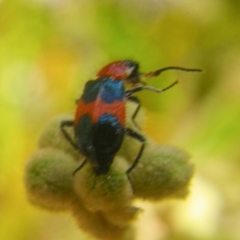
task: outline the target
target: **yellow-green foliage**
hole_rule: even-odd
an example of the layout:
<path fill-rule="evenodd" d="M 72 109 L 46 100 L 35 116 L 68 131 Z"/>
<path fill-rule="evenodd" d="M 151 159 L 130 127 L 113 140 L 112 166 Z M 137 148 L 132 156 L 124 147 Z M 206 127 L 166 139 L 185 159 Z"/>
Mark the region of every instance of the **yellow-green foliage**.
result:
<path fill-rule="evenodd" d="M 54 161 L 58 161 L 58 167 L 68 159 L 68 164 L 79 166 L 80 160 L 76 163 L 71 159 L 82 158 L 78 152 L 73 152 L 70 145 L 65 145 L 61 138 L 54 135 L 59 122 L 55 121 L 56 126 L 46 132 L 46 140 L 42 135 L 39 149 L 34 154 L 37 136 L 45 123 L 57 115 L 67 112 L 74 113 L 74 102 L 82 93 L 85 82 L 94 78 L 98 70 L 109 62 L 120 59 L 130 58 L 139 62 L 141 66 L 141 71 L 145 72 L 171 65 L 205 69 L 204 74 L 190 74 L 178 72 L 167 72 L 157 78 L 147 80 L 147 84 L 160 88 L 166 86 L 176 79 L 180 79 L 180 85 L 160 96 L 145 91 L 137 94 L 146 110 L 144 132 L 156 142 L 179 146 L 190 153 L 192 162 L 196 165 L 196 176 L 200 176 L 200 184 L 195 184 L 195 177 L 192 181 L 190 195 L 183 201 L 176 201 L 173 208 L 171 200 L 152 204 L 150 210 L 144 207 L 144 214 L 138 214 L 137 224 L 144 222 L 137 230 L 142 239 L 193 240 L 240 240 L 240 219 L 239 166 L 240 120 L 240 0 L 201 0 L 197 1 L 181 0 L 16 0 L 0 0 L 0 109 L 1 113 L 0 136 L 0 212 L 1 216 L 0 239 L 9 240 L 44 239 L 49 240 L 85 240 L 90 238 L 77 229 L 69 215 L 50 214 L 34 207 L 27 201 L 23 181 L 24 167 L 29 156 L 36 156 L 33 162 L 54 167 Z M 48 200 L 36 198 L 46 189 L 37 188 L 29 194 L 30 201 L 49 209 L 68 208 L 68 203 L 72 198 L 73 190 L 64 188 L 68 194 L 56 191 L 54 195 L 48 194 Z M 113 164 L 125 163 L 127 169 L 139 150 L 139 144 L 127 137 Z M 149 181 L 146 177 L 136 178 L 136 172 L 132 170 L 131 177 L 136 187 Z M 76 209 L 80 208 L 83 212 L 74 210 L 75 217 L 81 219 L 87 208 L 74 205 Z M 70 181 L 74 182 L 84 174 L 83 169 L 63 185 L 68 186 Z M 44 177 L 35 182 L 35 186 L 43 186 Z M 213 202 L 209 192 L 209 187 L 216 194 Z M 148 137 L 148 147 L 145 152 L 154 147 Z M 145 163 L 144 155 L 135 170 Z M 148 193 L 151 186 L 144 190 L 137 195 Z M 60 176 L 72 175 L 70 169 Z M 42 162 L 42 156 L 50 160 L 46 163 Z M 108 218 L 116 219 L 109 211 Z M 95 215 L 88 211 L 88 219 Z M 164 149 L 159 146 L 155 154 Z M 101 226 L 110 225 L 104 220 Z M 179 168 L 174 167 L 172 171 L 178 172 Z M 87 219 L 82 225 L 89 226 Z M 64 119 L 73 118 L 68 114 Z M 95 224 L 96 231 L 101 225 Z M 129 151 L 129 143 L 134 150 Z M 119 228 L 111 227 L 112 232 Z M 154 238 L 148 235 L 155 232 Z M 57 195 L 58 203 L 54 200 Z M 142 231 L 146 232 L 145 239 Z M 150 179 L 155 177 L 147 175 Z"/>

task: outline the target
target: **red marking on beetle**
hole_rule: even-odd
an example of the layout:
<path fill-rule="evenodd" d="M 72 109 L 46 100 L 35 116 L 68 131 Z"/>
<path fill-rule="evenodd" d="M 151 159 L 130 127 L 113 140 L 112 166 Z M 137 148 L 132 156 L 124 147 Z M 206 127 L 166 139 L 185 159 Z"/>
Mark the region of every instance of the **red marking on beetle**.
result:
<path fill-rule="evenodd" d="M 126 79 L 129 75 L 128 70 L 127 72 L 128 68 L 122 61 L 115 61 L 117 62 L 113 62 L 107 65 L 100 70 L 97 75 L 98 77 L 102 77 L 104 76 L 114 78 L 116 80 L 121 80 Z"/>
<path fill-rule="evenodd" d="M 114 115 L 119 121 L 122 127 L 123 126 L 125 125 L 125 117 L 126 113 L 125 106 L 125 100 L 121 101 L 116 101 L 110 104 L 105 103 L 101 100 L 96 100 L 95 102 L 87 103 L 87 104 L 83 101 L 81 100 L 78 104 L 75 116 L 74 125 L 77 125 L 78 122 L 81 117 L 85 114 L 89 114 L 92 120 L 92 123 L 96 123 L 103 114 L 108 113 Z"/>

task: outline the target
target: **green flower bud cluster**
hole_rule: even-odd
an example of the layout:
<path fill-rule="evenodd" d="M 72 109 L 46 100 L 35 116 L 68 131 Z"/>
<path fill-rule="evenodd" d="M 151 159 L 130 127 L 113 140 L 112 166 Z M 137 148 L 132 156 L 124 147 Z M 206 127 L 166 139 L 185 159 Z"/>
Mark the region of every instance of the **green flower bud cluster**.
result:
<path fill-rule="evenodd" d="M 193 173 L 193 167 L 189 162 L 189 158 L 187 154 L 177 148 L 170 146 L 159 145 L 155 143 L 149 138 L 145 136 L 147 140 L 145 148 L 139 162 L 130 174 L 131 183 L 126 172 L 138 153 L 141 145 L 136 139 L 126 136 L 121 148 L 117 154 L 107 175 L 96 175 L 93 170 L 90 164 L 86 163 L 74 176 L 73 173 L 86 158 L 72 147 L 60 131 L 60 122 L 63 120 L 73 119 L 73 116 L 63 115 L 54 119 L 45 127 L 40 136 L 38 146 L 38 150 L 31 156 L 26 165 L 25 174 L 25 184 L 30 202 L 41 207 L 49 210 L 64 211 L 70 211 L 78 223 L 79 227 L 98 239 L 104 239 L 108 240 L 117 239 L 134 239 L 134 232 L 131 227 L 131 223 L 141 211 L 141 210 L 133 205 L 133 200 L 138 198 L 148 200 L 160 200 L 164 198 L 175 197 L 185 197 L 188 192 L 188 186 Z M 127 126 L 142 134 L 138 129 L 131 119 L 132 109 L 131 104 L 128 104 Z M 69 128 L 69 132 L 74 140 L 73 129 Z M 138 115 L 141 116 L 142 112 Z"/>

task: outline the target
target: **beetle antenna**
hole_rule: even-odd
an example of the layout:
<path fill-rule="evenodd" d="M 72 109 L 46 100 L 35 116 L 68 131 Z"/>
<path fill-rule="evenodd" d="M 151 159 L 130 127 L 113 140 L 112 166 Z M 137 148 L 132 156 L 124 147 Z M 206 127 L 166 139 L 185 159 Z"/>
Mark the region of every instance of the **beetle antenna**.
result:
<path fill-rule="evenodd" d="M 146 73 L 141 73 L 141 75 L 142 75 L 149 78 L 157 76 L 159 76 L 162 72 L 170 70 L 184 71 L 189 72 L 201 72 L 204 70 L 198 69 L 193 69 L 180 67 L 174 66 L 171 66 L 163 68 L 157 70 Z"/>
<path fill-rule="evenodd" d="M 149 90 L 157 93 L 161 93 L 171 88 L 179 82 L 178 80 L 174 81 L 173 83 L 166 87 L 162 89 L 159 89 L 152 86 L 146 85 L 140 85 L 133 88 L 125 91 L 126 95 L 126 97 L 130 97 L 133 94 L 140 91 L 145 90 Z"/>
<path fill-rule="evenodd" d="M 143 89 L 145 89 L 159 93 L 161 93 L 167 90 L 168 90 L 174 86 L 179 83 L 179 80 L 174 81 L 173 83 L 162 89 L 155 88 L 151 86 L 145 85 L 144 84 Z"/>
<path fill-rule="evenodd" d="M 177 80 L 168 86 L 162 89 L 162 91 L 165 91 L 171 88 L 180 82 L 178 81 L 180 80 Z"/>

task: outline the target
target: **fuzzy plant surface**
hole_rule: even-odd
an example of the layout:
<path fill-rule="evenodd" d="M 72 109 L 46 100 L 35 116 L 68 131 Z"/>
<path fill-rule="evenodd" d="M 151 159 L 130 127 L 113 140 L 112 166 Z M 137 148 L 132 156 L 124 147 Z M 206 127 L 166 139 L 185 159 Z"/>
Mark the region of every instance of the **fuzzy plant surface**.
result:
<path fill-rule="evenodd" d="M 28 161 L 25 168 L 25 184 L 29 201 L 33 204 L 51 211 L 70 211 L 81 229 L 98 239 L 110 240 L 114 239 L 119 240 L 123 240 L 134 239 L 134 231 L 131 225 L 132 222 L 143 209 L 139 209 L 133 205 L 133 199 L 142 199 L 154 201 L 172 197 L 181 198 L 187 196 L 189 183 L 193 174 L 193 166 L 189 162 L 189 156 L 184 152 L 176 147 L 157 144 L 139 130 L 137 125 L 141 125 L 143 115 L 142 110 L 137 119 L 137 124 L 132 121 L 131 116 L 133 111 L 133 107 L 130 102 L 127 107 L 128 111 L 126 122 L 126 126 L 131 128 L 145 136 L 146 140 L 146 146 L 138 163 L 130 174 L 131 184 L 126 172 L 138 153 L 141 144 L 133 138 L 126 136 L 121 148 L 118 152 L 107 174 L 97 176 L 88 162 L 78 171 L 73 176 L 73 173 L 86 158 L 72 147 L 60 131 L 60 121 L 73 119 L 73 115 L 62 115 L 55 118 L 47 124 L 40 135 L 38 143 L 38 148 L 32 155 Z M 69 128 L 69 133 L 74 140 L 73 129 Z"/>

